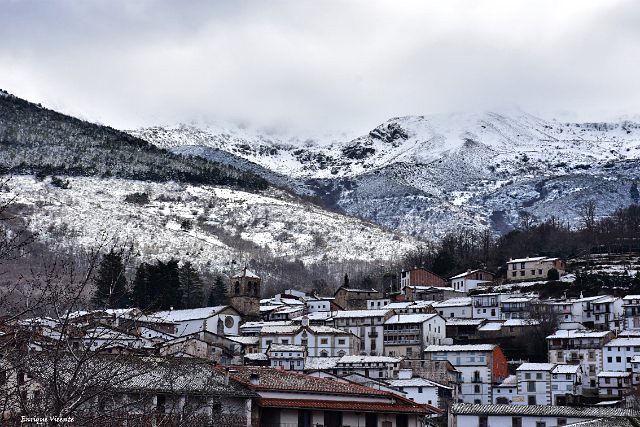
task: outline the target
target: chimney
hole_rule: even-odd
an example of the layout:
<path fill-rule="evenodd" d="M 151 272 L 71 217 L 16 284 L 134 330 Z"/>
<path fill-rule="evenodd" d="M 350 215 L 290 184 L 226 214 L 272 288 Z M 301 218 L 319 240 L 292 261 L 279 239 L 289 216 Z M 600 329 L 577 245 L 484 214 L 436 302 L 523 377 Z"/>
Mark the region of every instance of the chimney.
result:
<path fill-rule="evenodd" d="M 251 372 L 249 379 L 251 384 L 254 385 L 259 385 L 260 383 L 260 377 L 259 373 L 255 372 L 253 372 L 252 374 Z"/>
<path fill-rule="evenodd" d="M 304 316 L 302 319 L 302 326 L 304 327 L 308 327 L 309 325 L 309 321 L 308 316 Z"/>

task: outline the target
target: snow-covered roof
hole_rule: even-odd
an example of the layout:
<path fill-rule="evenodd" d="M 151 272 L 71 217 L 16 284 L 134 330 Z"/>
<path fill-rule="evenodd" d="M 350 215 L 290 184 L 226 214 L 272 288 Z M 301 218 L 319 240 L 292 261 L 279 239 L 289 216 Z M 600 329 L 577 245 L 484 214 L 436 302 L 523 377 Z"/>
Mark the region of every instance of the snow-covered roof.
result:
<path fill-rule="evenodd" d="M 394 315 L 385 321 L 385 325 L 390 324 L 405 324 L 422 323 L 427 321 L 437 316 L 437 314 L 416 313 L 418 314 L 400 314 Z"/>
<path fill-rule="evenodd" d="M 311 331 L 317 334 L 333 334 L 344 335 L 349 334 L 349 333 L 343 330 L 336 328 L 328 326 L 320 326 L 312 325 L 308 327 Z"/>
<path fill-rule="evenodd" d="M 268 356 L 266 354 L 262 353 L 248 353 L 244 355 L 244 358 L 248 360 L 260 361 L 264 361 L 268 360 Z"/>
<path fill-rule="evenodd" d="M 559 364 L 555 366 L 556 367 L 552 370 L 552 374 L 576 374 L 580 368 L 580 365 L 576 364 Z"/>
<path fill-rule="evenodd" d="M 485 319 L 477 319 L 457 318 L 445 318 L 447 326 L 478 326 L 482 324 L 482 323 L 486 321 Z"/>
<path fill-rule="evenodd" d="M 324 370 L 331 369 L 335 368 L 338 361 L 341 357 L 305 357 L 305 370 Z"/>
<path fill-rule="evenodd" d="M 555 364 L 551 363 L 532 363 L 526 362 L 528 363 L 523 363 L 515 370 L 518 371 L 551 371 L 555 366 Z"/>
<path fill-rule="evenodd" d="M 551 405 L 520 405 L 498 404 L 479 404 L 458 403 L 450 405 L 450 414 L 461 415 L 496 415 L 531 416 L 540 417 L 545 416 L 552 417 L 595 418 L 615 416 L 616 417 L 635 417 L 640 416 L 640 411 L 620 408 L 588 407 L 561 406 Z"/>
<path fill-rule="evenodd" d="M 548 259 L 547 257 L 542 256 L 540 257 L 530 257 L 514 259 L 507 261 L 507 264 L 514 263 L 531 262 L 540 261 Z M 552 260 L 556 258 L 553 258 L 553 259 L 549 258 L 549 260 Z"/>
<path fill-rule="evenodd" d="M 640 355 L 634 355 L 636 356 L 632 356 L 631 361 L 631 363 L 640 363 Z"/>
<path fill-rule="evenodd" d="M 634 294 L 630 295 L 627 295 L 622 298 L 622 299 L 626 301 L 629 300 L 636 300 L 640 299 L 640 295 Z"/>
<path fill-rule="evenodd" d="M 472 304 L 471 297 L 455 297 L 457 298 L 452 298 L 442 301 L 434 302 L 432 307 L 444 307 L 463 306 L 467 306 Z"/>
<path fill-rule="evenodd" d="M 485 272 L 485 270 L 480 269 L 476 269 L 474 270 L 469 270 L 465 272 L 459 274 L 449 278 L 451 280 L 465 277 L 471 274 L 473 274 L 479 272 Z"/>
<path fill-rule="evenodd" d="M 525 297 L 510 297 L 503 300 L 502 303 L 523 303 L 530 302 L 536 298 L 532 297 L 529 297 L 523 296 Z"/>
<path fill-rule="evenodd" d="M 346 355 L 341 357 L 337 363 L 340 364 L 349 364 L 372 363 L 399 363 L 403 360 L 400 358 L 385 356 L 378 356 L 356 355 Z"/>
<path fill-rule="evenodd" d="M 227 305 L 221 305 L 223 306 L 208 307 L 189 309 L 160 311 L 153 313 L 153 317 L 159 318 L 167 321 L 174 322 L 202 319 L 213 317 L 228 307 Z"/>
<path fill-rule="evenodd" d="M 227 336 L 228 339 L 243 345 L 257 345 L 259 342 L 259 337 L 255 336 Z"/>
<path fill-rule="evenodd" d="M 615 347 L 620 346 L 618 347 L 631 346 L 640 346 L 640 337 L 630 337 L 628 338 L 617 338 L 613 339 L 604 345 L 606 347 Z"/>
<path fill-rule="evenodd" d="M 517 376 L 515 375 L 509 375 L 498 385 L 495 387 L 516 387 L 517 385 Z"/>
<path fill-rule="evenodd" d="M 241 271 L 232 277 L 235 278 L 240 278 L 245 277 L 255 279 L 259 279 L 260 277 L 256 274 L 247 268 L 245 266 L 242 271 Z"/>
<path fill-rule="evenodd" d="M 247 322 L 241 325 L 239 329 L 246 329 L 261 328 L 265 326 L 286 326 L 293 325 L 293 321 L 287 320 L 285 321 L 257 321 Z"/>
<path fill-rule="evenodd" d="M 295 334 L 302 326 L 296 325 L 288 325 L 284 326 L 276 325 L 269 325 L 267 326 L 263 326 L 261 330 L 261 335 L 280 334 Z"/>
<path fill-rule="evenodd" d="M 383 317 L 392 310 L 385 308 L 383 309 L 359 310 L 352 310 L 334 311 L 332 317 L 335 319 L 347 318 L 370 317 Z"/>
<path fill-rule="evenodd" d="M 546 337 L 548 339 L 563 339 L 586 338 L 602 338 L 607 336 L 611 331 L 603 331 L 581 330 L 558 330 L 553 334 Z"/>
<path fill-rule="evenodd" d="M 596 375 L 599 378 L 603 377 L 606 378 L 606 377 L 613 378 L 622 378 L 626 377 L 631 376 L 632 372 L 620 371 L 602 371 Z"/>
<path fill-rule="evenodd" d="M 489 322 L 479 327 L 478 328 L 479 331 L 498 331 L 502 329 L 503 323 L 501 322 Z"/>
<path fill-rule="evenodd" d="M 332 317 L 332 313 L 327 311 L 328 312 L 319 311 L 317 312 L 313 312 L 300 316 L 294 318 L 293 320 L 299 322 L 303 320 L 305 318 L 309 319 L 310 321 L 317 320 L 324 320 L 328 319 Z"/>
<path fill-rule="evenodd" d="M 538 325 L 541 323 L 537 320 L 533 319 L 507 319 L 503 324 L 503 326 L 509 327 L 522 326 L 533 326 Z"/>
<path fill-rule="evenodd" d="M 498 346 L 495 344 L 462 344 L 458 345 L 430 345 L 424 349 L 425 352 L 463 352 L 467 351 L 478 352 L 492 351 Z"/>
<path fill-rule="evenodd" d="M 419 377 L 414 378 L 402 379 L 397 379 L 387 380 L 386 383 L 393 387 L 400 387 L 404 388 L 411 387 L 436 387 L 448 389 L 453 389 L 444 385 Z"/>
<path fill-rule="evenodd" d="M 281 352 L 304 352 L 306 347 L 299 345 L 283 344 L 279 344 L 273 343 L 269 346 L 269 351 L 272 352 L 276 351 Z"/>

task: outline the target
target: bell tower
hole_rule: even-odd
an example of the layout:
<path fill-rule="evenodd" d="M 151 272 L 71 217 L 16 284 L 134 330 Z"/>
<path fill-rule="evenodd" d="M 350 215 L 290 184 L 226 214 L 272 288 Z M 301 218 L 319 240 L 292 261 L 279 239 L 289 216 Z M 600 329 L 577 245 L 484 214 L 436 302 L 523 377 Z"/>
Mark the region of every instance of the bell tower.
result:
<path fill-rule="evenodd" d="M 246 319 L 259 319 L 260 296 L 261 278 L 249 270 L 245 266 L 242 271 L 232 277 L 228 289 L 228 294 L 230 305 L 234 308 Z"/>

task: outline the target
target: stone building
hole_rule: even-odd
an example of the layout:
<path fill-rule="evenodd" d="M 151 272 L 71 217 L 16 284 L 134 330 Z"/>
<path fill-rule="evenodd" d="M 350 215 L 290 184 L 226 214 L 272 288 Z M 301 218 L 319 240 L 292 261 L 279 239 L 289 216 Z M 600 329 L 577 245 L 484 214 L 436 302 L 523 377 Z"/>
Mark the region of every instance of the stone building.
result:
<path fill-rule="evenodd" d="M 257 320 L 260 315 L 260 296 L 261 278 L 249 270 L 245 267 L 240 273 L 232 277 L 228 291 L 229 301 L 230 305 L 240 313 L 244 319 Z"/>

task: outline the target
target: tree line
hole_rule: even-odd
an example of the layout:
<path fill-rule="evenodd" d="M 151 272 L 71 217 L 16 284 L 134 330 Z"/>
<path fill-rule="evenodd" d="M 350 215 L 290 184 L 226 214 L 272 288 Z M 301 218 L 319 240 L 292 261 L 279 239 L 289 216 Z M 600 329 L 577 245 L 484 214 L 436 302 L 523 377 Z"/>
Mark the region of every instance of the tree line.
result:
<path fill-rule="evenodd" d="M 165 262 L 158 260 L 155 264 L 143 262 L 137 266 L 134 278 L 129 284 L 125 272 L 124 251 L 113 249 L 103 255 L 93 280 L 95 287 L 92 303 L 95 308 L 106 309 L 136 307 L 147 310 L 183 309 L 222 305 L 227 303 L 226 285 L 224 279 L 218 275 L 211 286 L 207 289 L 199 273 L 190 262 L 185 262 L 181 265 L 175 258 Z"/>

